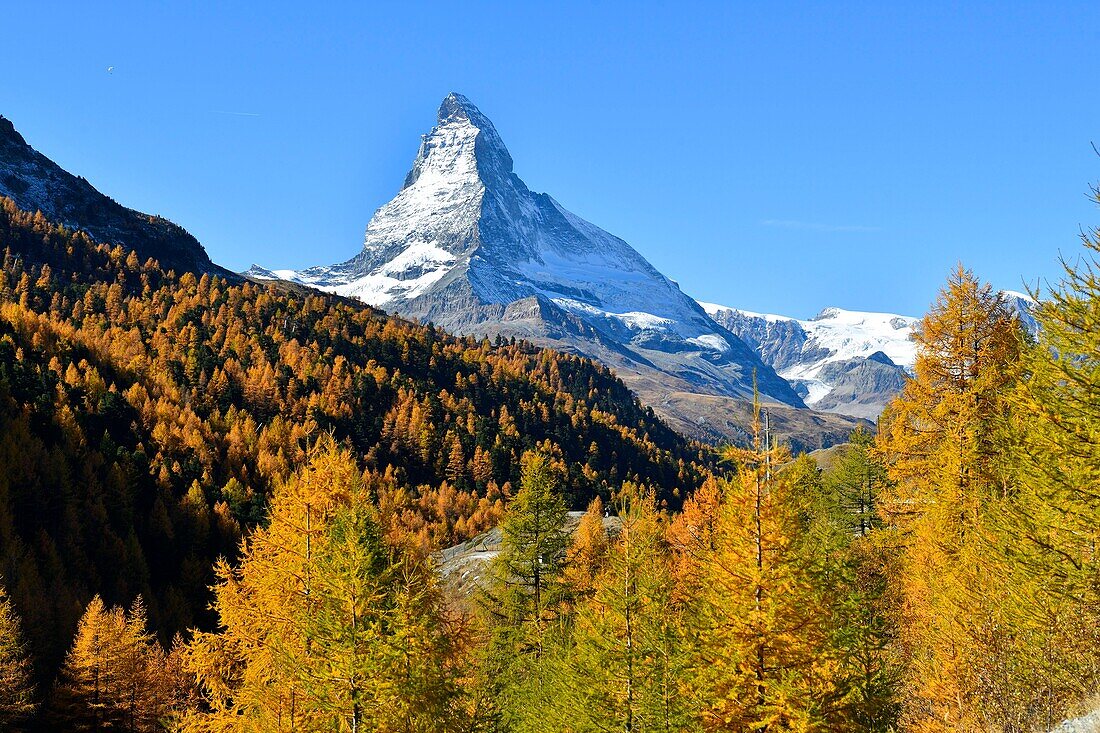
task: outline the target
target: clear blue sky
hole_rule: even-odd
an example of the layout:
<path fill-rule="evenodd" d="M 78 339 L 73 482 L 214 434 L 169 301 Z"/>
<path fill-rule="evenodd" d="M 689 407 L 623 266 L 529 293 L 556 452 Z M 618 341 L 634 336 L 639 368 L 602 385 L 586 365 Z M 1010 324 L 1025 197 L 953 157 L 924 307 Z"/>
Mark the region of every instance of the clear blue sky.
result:
<path fill-rule="evenodd" d="M 1100 3 L 475 3 L 175 3 L 52 3 L 21 1 L 4 7 L 0 109 L 34 146 L 126 205 L 169 217 L 195 233 L 216 261 L 237 270 L 253 263 L 295 267 L 339 261 L 355 254 L 372 211 L 395 194 L 441 99 L 452 89 L 468 95 L 496 124 L 527 184 L 624 239 L 695 297 L 751 309 L 808 317 L 825 305 L 920 314 L 958 259 L 1000 287 L 1020 288 L 1022 279 L 1054 275 L 1057 253 L 1077 254 L 1079 228 L 1100 221 L 1084 194 L 1100 173 L 1090 142 L 1100 142 L 1100 96 L 1095 69 Z"/>

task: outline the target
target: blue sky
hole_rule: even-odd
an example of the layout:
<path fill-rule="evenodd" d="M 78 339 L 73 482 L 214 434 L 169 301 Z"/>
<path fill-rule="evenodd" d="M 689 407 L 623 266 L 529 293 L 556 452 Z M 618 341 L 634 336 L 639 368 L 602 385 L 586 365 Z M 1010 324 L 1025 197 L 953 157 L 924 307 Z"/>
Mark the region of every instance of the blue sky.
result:
<path fill-rule="evenodd" d="M 687 292 L 701 299 L 805 318 L 827 306 L 921 314 L 956 260 L 1003 288 L 1057 273 L 1057 253 L 1077 254 L 1079 230 L 1100 220 L 1085 194 L 1100 172 L 1091 142 L 1100 143 L 1100 103 L 1094 65 L 1100 19 L 1099 3 L 451 3 L 219 3 L 17 3 L 4 8 L 0 109 L 35 147 L 126 205 L 167 216 L 194 232 L 217 262 L 238 270 L 251 263 L 291 268 L 340 261 L 357 252 L 369 215 L 395 194 L 445 93 L 460 90 L 493 119 L 527 184 L 632 244 Z"/>

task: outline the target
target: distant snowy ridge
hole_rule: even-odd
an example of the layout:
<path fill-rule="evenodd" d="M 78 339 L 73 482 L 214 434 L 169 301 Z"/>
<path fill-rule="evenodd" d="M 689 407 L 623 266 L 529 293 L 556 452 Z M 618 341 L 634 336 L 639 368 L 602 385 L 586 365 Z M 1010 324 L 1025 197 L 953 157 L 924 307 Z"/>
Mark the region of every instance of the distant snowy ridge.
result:
<path fill-rule="evenodd" d="M 853 311 L 832 307 L 825 308 L 812 319 L 802 320 L 780 315 L 758 313 L 710 303 L 700 302 L 705 311 L 713 317 L 732 311 L 745 317 L 770 323 L 795 323 L 812 339 L 814 347 L 827 349 L 831 354 L 820 361 L 837 361 L 857 357 L 866 357 L 876 352 L 884 352 L 895 364 L 910 369 L 915 361 L 916 347 L 911 338 L 914 328 L 921 318 L 888 313 Z M 809 376 L 810 367 L 802 364 L 802 369 L 793 373 L 797 377 Z"/>
<path fill-rule="evenodd" d="M 710 316 L 738 335 L 757 351 L 758 355 L 796 388 L 810 407 L 875 420 L 887 401 L 903 386 L 907 372 L 912 368 L 916 354 L 911 335 L 919 319 L 895 314 L 844 310 L 839 308 L 826 308 L 813 319 L 806 320 L 742 310 L 711 303 L 700 303 Z"/>
<path fill-rule="evenodd" d="M 1039 324 L 1034 315 L 1038 302 L 1028 294 L 1010 290 L 1001 290 L 1000 294 L 1009 310 L 1015 313 L 1020 320 L 1021 325 L 1034 336 L 1039 330 Z"/>
<path fill-rule="evenodd" d="M 920 318 L 889 313 L 853 311 L 830 307 L 808 320 L 755 312 L 700 301 L 700 305 L 718 322 L 734 332 L 758 352 L 759 356 L 797 389 L 809 407 L 876 420 L 885 404 L 903 387 L 907 375 L 911 375 L 916 357 L 916 344 L 911 338 Z M 1009 310 L 1017 315 L 1025 329 L 1034 334 L 1038 328 L 1033 313 L 1036 301 L 1027 294 L 1003 289 L 1000 294 Z"/>

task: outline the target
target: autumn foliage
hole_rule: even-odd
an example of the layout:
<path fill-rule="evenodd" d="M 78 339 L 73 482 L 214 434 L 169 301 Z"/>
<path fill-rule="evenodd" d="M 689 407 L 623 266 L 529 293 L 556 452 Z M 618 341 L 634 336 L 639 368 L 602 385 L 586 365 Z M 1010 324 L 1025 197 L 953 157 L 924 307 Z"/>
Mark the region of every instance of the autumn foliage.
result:
<path fill-rule="evenodd" d="M 515 343 L 451 337 L 330 296 L 171 272 L 0 202 L 0 722 L 4 730 L 508 732 L 895 731 L 1001 733 L 1047 730 L 1083 710 L 1100 688 L 1100 292 L 1097 231 L 1085 235 L 1086 252 L 1035 308 L 1039 331 L 1030 335 L 1001 296 L 960 265 L 916 331 L 918 357 L 912 377 L 872 433 L 861 429 L 825 457 L 793 456 L 770 437 L 766 405 L 758 405 L 752 443 L 713 452 L 671 433 L 607 371 L 587 361 Z M 500 546 L 482 546 L 461 599 L 440 577 L 437 550 L 495 527 Z"/>
<path fill-rule="evenodd" d="M 302 464 L 318 436 L 331 433 L 371 475 L 389 525 L 423 550 L 444 546 L 495 526 L 521 475 L 520 455 L 538 447 L 564 466 L 562 493 L 578 509 L 628 478 L 648 485 L 673 507 L 706 471 L 702 450 L 671 432 L 607 370 L 586 360 L 518 344 L 458 339 L 338 298 L 168 272 L 124 249 L 96 243 L 83 234 L 17 210 L 5 199 L 0 205 L 0 567 L 44 682 L 60 666 L 82 611 L 96 593 L 109 605 L 128 605 L 140 594 L 162 643 L 191 627 L 211 628 L 215 619 L 208 609 L 216 557 L 235 558 L 242 533 L 265 518 L 272 490 Z"/>

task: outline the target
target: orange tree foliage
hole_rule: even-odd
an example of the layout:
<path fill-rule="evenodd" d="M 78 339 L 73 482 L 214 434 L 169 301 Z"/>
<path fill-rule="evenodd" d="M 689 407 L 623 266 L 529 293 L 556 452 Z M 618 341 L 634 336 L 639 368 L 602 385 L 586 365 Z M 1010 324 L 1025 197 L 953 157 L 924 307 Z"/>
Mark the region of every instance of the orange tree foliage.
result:
<path fill-rule="evenodd" d="M 752 449 L 728 448 L 727 455 L 737 466 L 737 475 L 720 483 L 721 495 L 716 507 L 704 499 L 693 504 L 691 515 L 672 530 L 673 548 L 689 554 L 677 563 L 699 578 L 688 601 L 696 628 L 693 653 L 694 689 L 703 726 L 707 731 L 842 730 L 835 707 L 840 676 L 835 652 L 828 644 L 828 611 L 820 606 L 821 593 L 811 560 L 800 552 L 799 539 L 805 528 L 799 512 L 802 462 L 790 463 L 787 449 L 768 445 L 767 436 L 762 436 L 757 405 Z"/>
<path fill-rule="evenodd" d="M 168 654 L 148 631 L 145 609 L 139 596 L 128 611 L 119 607 L 107 608 L 97 595 L 89 604 L 78 625 L 77 632 L 51 697 L 47 712 L 47 723 L 52 730 L 81 731 L 119 730 L 140 733 L 164 730 L 161 723 L 186 701 L 190 686 L 183 676 L 180 661 L 181 646 L 177 644 Z"/>
<path fill-rule="evenodd" d="M 98 592 L 107 604 L 126 604 L 139 594 L 147 600 L 150 622 L 165 641 L 177 630 L 212 623 L 207 608 L 214 558 L 235 555 L 241 530 L 262 519 L 269 490 L 304 460 L 306 446 L 326 431 L 343 443 L 384 488 L 378 500 L 391 528 L 429 549 L 468 537 L 494 524 L 518 479 L 522 452 L 537 448 L 565 467 L 565 499 L 577 509 L 627 480 L 654 488 L 659 501 L 672 506 L 703 478 L 707 460 L 701 448 L 679 437 L 639 403 L 610 371 L 584 359 L 516 343 L 453 337 L 337 297 L 165 271 L 121 248 L 106 245 L 0 202 L 0 568 L 43 672 L 58 666 L 84 605 Z"/>
<path fill-rule="evenodd" d="M 252 533 L 243 546 L 238 569 L 219 562 L 215 605 L 220 621 L 218 633 L 196 633 L 185 654 L 186 667 L 196 675 L 204 704 L 181 714 L 180 729 L 188 733 L 352 731 L 449 731 L 461 729 L 456 667 L 461 655 L 462 627 L 446 612 L 431 563 L 408 548 L 388 546 L 383 538 L 381 518 L 372 500 L 378 489 L 329 438 L 322 438 L 310 452 L 309 462 L 273 492 L 268 524 Z"/>
<path fill-rule="evenodd" d="M 914 377 L 881 418 L 878 443 L 891 482 L 879 506 L 900 546 L 900 569 L 890 579 L 899 598 L 900 647 L 907 674 L 901 701 L 903 727 L 919 731 L 981 731 L 1010 707 L 1001 689 L 991 688 L 982 677 L 987 666 L 1005 669 L 1004 647 L 1010 646 L 998 607 L 1005 588 L 1003 569 L 996 565 L 990 542 L 991 519 L 1002 511 L 1001 499 L 1008 493 L 1005 468 L 1007 450 L 999 431 L 1010 410 L 1007 398 L 1019 373 L 1017 366 L 1023 335 L 1017 319 L 1006 307 L 1001 296 L 960 265 L 915 333 L 918 350 Z"/>

